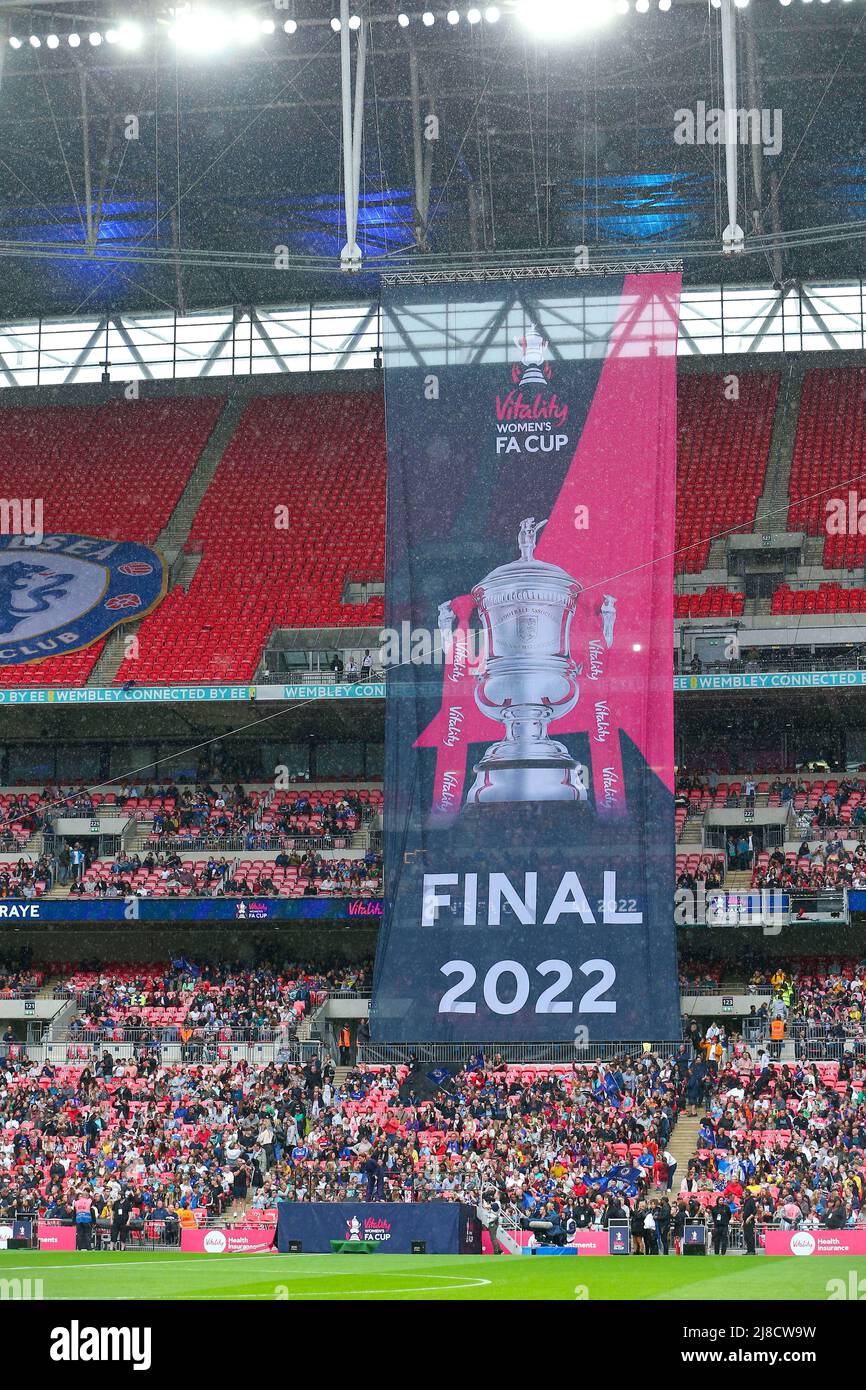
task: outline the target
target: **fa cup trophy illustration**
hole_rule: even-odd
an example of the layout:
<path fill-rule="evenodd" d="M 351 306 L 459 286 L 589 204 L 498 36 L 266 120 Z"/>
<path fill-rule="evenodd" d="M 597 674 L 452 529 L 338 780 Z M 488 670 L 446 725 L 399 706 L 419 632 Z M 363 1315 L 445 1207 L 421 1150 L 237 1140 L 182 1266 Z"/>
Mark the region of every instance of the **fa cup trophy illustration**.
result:
<path fill-rule="evenodd" d="M 543 371 L 544 356 L 548 343 L 534 325 L 531 323 L 523 338 L 514 340 L 521 352 L 522 372 L 519 383 L 520 387 L 527 386 L 546 386 L 547 382 Z"/>
<path fill-rule="evenodd" d="M 570 655 L 570 630 L 581 585 L 558 566 L 533 559 L 538 535 L 545 523 L 530 517 L 521 521 L 518 537 L 520 558 L 493 570 L 471 591 L 486 634 L 487 661 L 477 680 L 475 698 L 481 712 L 504 725 L 506 737 L 491 745 L 474 769 L 475 777 L 467 798 L 467 805 L 519 801 L 578 801 L 587 795 L 576 763 L 565 746 L 549 737 L 549 725 L 569 713 L 578 702 L 580 666 Z"/>

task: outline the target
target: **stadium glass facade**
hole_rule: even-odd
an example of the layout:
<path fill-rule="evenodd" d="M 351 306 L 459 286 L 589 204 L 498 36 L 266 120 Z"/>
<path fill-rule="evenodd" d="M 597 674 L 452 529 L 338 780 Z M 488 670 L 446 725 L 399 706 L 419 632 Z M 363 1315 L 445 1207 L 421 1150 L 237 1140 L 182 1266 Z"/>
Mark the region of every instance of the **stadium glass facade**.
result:
<path fill-rule="evenodd" d="M 380 364 L 384 329 L 382 308 L 374 302 L 317 304 L 194 313 L 119 314 L 99 317 L 8 322 L 0 327 L 0 387 L 53 386 L 100 382 L 107 370 L 113 381 L 201 379 L 295 372 L 359 370 Z M 778 294 L 768 286 L 693 286 L 682 290 L 677 354 L 682 357 L 866 349 L 866 302 L 863 279 L 834 283 L 803 284 Z M 407 362 L 433 365 L 454 364 L 480 352 L 483 362 L 508 361 L 515 326 L 497 301 L 460 311 L 433 291 L 429 308 L 401 326 Z M 611 300 L 584 297 L 584 313 L 562 320 L 556 349 L 563 359 L 597 356 L 600 335 L 616 309 Z M 539 295 L 549 321 L 557 321 L 557 304 Z"/>

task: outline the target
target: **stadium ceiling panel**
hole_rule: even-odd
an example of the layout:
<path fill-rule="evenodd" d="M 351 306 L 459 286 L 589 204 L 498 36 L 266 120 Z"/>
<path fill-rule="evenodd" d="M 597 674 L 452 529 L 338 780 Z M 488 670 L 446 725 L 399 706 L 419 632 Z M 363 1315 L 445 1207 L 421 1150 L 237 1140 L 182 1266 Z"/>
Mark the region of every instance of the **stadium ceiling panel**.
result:
<path fill-rule="evenodd" d="M 216 306 L 375 301 L 381 271 L 448 277 L 485 264 L 511 274 L 561 273 L 563 254 L 586 245 L 592 261 L 677 257 L 688 284 L 839 284 L 859 273 L 866 203 L 866 152 L 860 111 L 866 36 L 863 3 L 735 5 L 738 215 L 745 234 L 743 256 L 721 256 L 727 214 L 724 145 L 713 122 L 723 104 L 722 21 L 731 0 L 615 2 L 604 26 L 538 28 L 546 6 L 480 5 L 471 23 L 467 4 L 446 10 L 379 0 L 351 0 L 341 25 L 341 0 L 286 0 L 286 4 L 193 0 L 181 18 L 154 0 L 116 9 L 87 0 L 70 5 L 0 3 L 0 245 L 0 312 L 10 320 L 169 311 L 181 318 Z M 814 293 L 775 323 L 744 318 L 739 338 L 858 335 L 856 306 L 850 323 L 829 319 Z M 340 275 L 340 253 L 346 242 L 346 176 L 356 163 L 359 275 Z M 278 344 L 261 318 L 248 346 L 265 370 L 282 370 L 300 344 Z M 347 50 L 356 98 L 348 126 L 363 135 L 345 163 L 343 77 Z M 588 0 L 575 16 L 607 2 Z M 353 68 L 363 42 L 363 75 Z"/>

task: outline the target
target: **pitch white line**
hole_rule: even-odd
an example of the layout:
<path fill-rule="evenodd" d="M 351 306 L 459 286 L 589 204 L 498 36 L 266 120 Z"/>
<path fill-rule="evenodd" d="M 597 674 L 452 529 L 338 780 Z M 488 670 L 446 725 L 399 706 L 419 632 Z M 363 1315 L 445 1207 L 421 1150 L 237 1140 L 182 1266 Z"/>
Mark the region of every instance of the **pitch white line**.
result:
<path fill-rule="evenodd" d="M 76 1273 L 102 1268 L 131 1268 L 140 1266 L 155 1267 L 163 1265 L 176 1265 L 187 1262 L 179 1260 L 177 1255 L 164 1260 L 140 1260 L 130 1261 L 114 1260 L 95 1262 L 83 1262 L 79 1265 L 69 1264 L 46 1265 L 38 1261 L 38 1252 L 33 1252 L 37 1257 L 33 1262 L 25 1265 L 15 1266 L 0 1264 L 0 1276 L 6 1271 L 61 1270 Z M 265 1254 L 249 1253 L 232 1256 L 209 1256 L 203 1253 L 200 1257 L 201 1262 L 218 1265 L 241 1261 L 246 1263 L 265 1260 L 270 1263 L 279 1258 L 279 1254 Z M 285 1259 L 297 1260 L 329 1258 L 326 1252 L 308 1252 L 294 1255 L 284 1255 Z"/>
<path fill-rule="evenodd" d="M 299 1298 L 338 1297 L 357 1298 L 378 1295 L 409 1294 L 425 1292 L 457 1292 L 491 1285 L 492 1281 L 482 1277 L 465 1279 L 461 1276 L 425 1272 L 417 1277 L 435 1278 L 448 1283 L 432 1286 L 374 1289 L 288 1291 L 288 1299 L 278 1299 L 271 1293 L 220 1293 L 199 1295 L 191 1293 L 157 1296 L 155 1301 L 234 1301 L 238 1299 L 253 1299 L 280 1302 Z M 115 1295 L 86 1297 L 81 1301 L 88 1302 L 130 1300 L 142 1302 L 149 1300 L 141 1295 Z M 242 1260 L 246 1263 L 267 1259 L 272 1265 L 273 1257 L 257 1255 L 240 1255 L 211 1262 L 226 1264 Z M 352 1278 L 356 1276 L 352 1271 L 336 1270 L 302 1276 L 306 1278 Z M 178 1264 L 176 1260 L 157 1261 L 129 1261 L 128 1266 Z M 377 1277 L 407 1278 L 406 1271 L 393 1271 L 377 1270 Z M 98 1265 L 71 1266 L 74 1270 L 112 1267 L 112 1261 Z M 325 1253 L 316 1254 L 309 1252 L 307 1258 L 316 1259 L 326 1258 Z M 70 1269 L 68 1265 L 54 1265 L 41 1268 Z M 5 1268 L 26 1269 L 30 1266 L 15 1266 Z"/>
<path fill-rule="evenodd" d="M 183 1295 L 182 1299 L 193 1301 L 233 1301 L 237 1298 L 268 1299 L 277 1302 L 290 1301 L 294 1298 L 312 1297 L 317 1298 L 332 1297 L 357 1298 L 374 1295 L 388 1295 L 408 1293 L 461 1291 L 491 1285 L 491 1280 L 479 1278 L 447 1285 L 425 1286 L 415 1286 L 403 1288 L 335 1290 L 323 1291 L 318 1290 L 290 1292 L 287 1299 L 276 1299 L 273 1295 L 254 1293 L 231 1294 L 226 1298 L 219 1294 L 212 1294 L 200 1296 L 193 1294 Z M 460 1276 L 437 1275 L 429 1273 L 418 1277 L 433 1277 L 452 1280 L 459 1279 Z M 388 1277 L 405 1277 L 405 1272 L 394 1272 L 391 1276 L 385 1271 L 379 1271 L 380 1276 Z"/>

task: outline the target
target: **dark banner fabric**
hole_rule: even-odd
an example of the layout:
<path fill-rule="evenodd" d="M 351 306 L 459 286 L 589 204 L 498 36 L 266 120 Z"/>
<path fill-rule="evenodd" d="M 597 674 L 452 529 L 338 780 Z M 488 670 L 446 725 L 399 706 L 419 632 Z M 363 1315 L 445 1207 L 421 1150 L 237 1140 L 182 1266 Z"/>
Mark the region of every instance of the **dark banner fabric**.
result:
<path fill-rule="evenodd" d="M 333 1242 L 375 1244 L 382 1253 L 412 1254 L 413 1244 L 424 1243 L 426 1254 L 481 1254 L 481 1226 L 474 1208 L 464 1204 L 441 1202 L 395 1203 L 309 1203 L 279 1202 L 278 1207 L 277 1247 L 281 1253 L 290 1252 L 293 1244 L 300 1253 L 331 1253 Z"/>
<path fill-rule="evenodd" d="M 446 301 L 426 287 L 392 289 L 386 305 L 385 379 L 388 458 L 386 617 L 381 659 L 386 671 L 385 909 L 375 971 L 370 1036 L 380 1042 L 564 1041 L 574 1037 L 579 1049 L 620 1038 L 675 1039 L 680 1031 L 675 951 L 672 643 L 678 275 L 448 286 Z"/>

